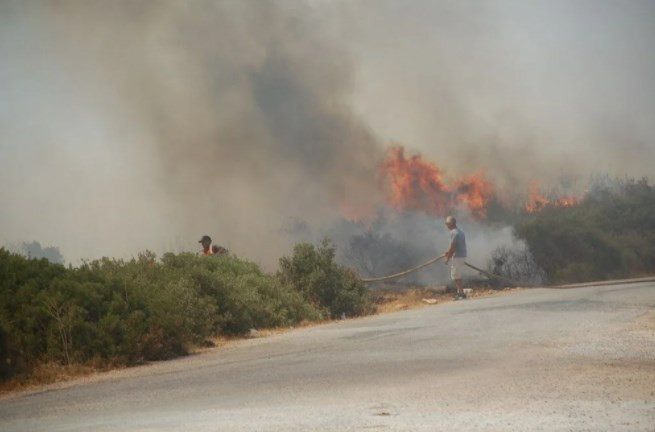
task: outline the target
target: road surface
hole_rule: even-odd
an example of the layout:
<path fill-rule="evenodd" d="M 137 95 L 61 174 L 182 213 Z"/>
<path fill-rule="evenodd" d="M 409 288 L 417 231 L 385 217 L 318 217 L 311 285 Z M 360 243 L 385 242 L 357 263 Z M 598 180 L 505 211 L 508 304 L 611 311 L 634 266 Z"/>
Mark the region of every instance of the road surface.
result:
<path fill-rule="evenodd" d="M 46 391 L 19 394 L 0 399 L 0 431 L 425 431 L 655 431 L 655 282 L 566 289 L 532 289 L 297 330 L 265 338 L 252 339 L 182 359 L 106 374 L 91 380 L 80 380 Z"/>

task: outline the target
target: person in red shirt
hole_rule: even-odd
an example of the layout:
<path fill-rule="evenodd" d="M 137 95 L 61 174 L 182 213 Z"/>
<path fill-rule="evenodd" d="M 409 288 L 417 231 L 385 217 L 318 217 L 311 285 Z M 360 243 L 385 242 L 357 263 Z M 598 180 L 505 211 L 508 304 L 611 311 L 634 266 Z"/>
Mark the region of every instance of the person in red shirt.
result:
<path fill-rule="evenodd" d="M 199 242 L 202 246 L 203 248 L 202 255 L 205 256 L 212 256 L 213 252 L 211 248 L 212 240 L 208 235 L 203 235 Z"/>

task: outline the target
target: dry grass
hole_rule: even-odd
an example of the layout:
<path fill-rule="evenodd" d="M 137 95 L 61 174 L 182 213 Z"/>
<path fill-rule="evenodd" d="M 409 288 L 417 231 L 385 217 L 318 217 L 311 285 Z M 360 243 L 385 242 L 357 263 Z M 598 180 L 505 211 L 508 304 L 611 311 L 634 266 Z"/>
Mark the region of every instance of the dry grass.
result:
<path fill-rule="evenodd" d="M 100 367 L 92 365 L 62 365 L 54 362 L 41 364 L 35 367 L 30 375 L 19 375 L 0 383 L 0 395 L 28 390 L 46 385 L 67 381 L 76 378 L 86 377 L 117 368 L 105 367 Z"/>
<path fill-rule="evenodd" d="M 387 287 L 381 288 L 373 292 L 373 296 L 378 308 L 378 313 L 387 313 L 410 309 L 426 307 L 453 301 L 453 293 L 447 291 L 446 286 L 434 286 L 436 287 L 415 288 Z M 472 287 L 472 291 L 467 295 L 471 298 L 493 295 L 497 295 L 506 290 L 495 290 L 482 286 Z"/>
<path fill-rule="evenodd" d="M 373 297 L 378 309 L 378 313 L 388 313 L 403 310 L 419 308 L 441 303 L 451 300 L 452 295 L 446 293 L 446 287 L 435 287 L 433 288 L 411 288 L 399 290 L 391 288 L 384 288 L 374 292 Z"/>

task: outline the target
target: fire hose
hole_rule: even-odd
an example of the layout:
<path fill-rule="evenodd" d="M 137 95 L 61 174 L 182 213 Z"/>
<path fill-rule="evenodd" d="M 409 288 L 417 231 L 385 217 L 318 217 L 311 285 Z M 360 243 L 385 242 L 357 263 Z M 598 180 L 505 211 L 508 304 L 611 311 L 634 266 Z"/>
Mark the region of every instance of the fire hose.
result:
<path fill-rule="evenodd" d="M 420 269 L 436 262 L 444 258 L 445 258 L 445 254 L 436 257 L 420 265 L 410 269 L 401 272 L 386 276 L 382 277 L 372 278 L 367 278 L 361 280 L 364 282 L 372 282 L 386 280 L 395 278 L 409 274 L 414 272 Z"/>
<path fill-rule="evenodd" d="M 437 262 L 446 257 L 445 253 L 443 254 L 431 259 L 428 261 L 410 269 L 397 273 L 381 277 L 371 278 L 365 278 L 361 279 L 364 283 L 370 282 L 374 282 L 392 279 L 400 277 L 414 272 L 427 266 Z M 464 264 L 470 268 L 475 270 L 492 278 L 503 280 L 517 286 L 521 285 L 528 286 L 528 284 L 520 284 L 510 279 L 488 272 L 466 262 Z"/>

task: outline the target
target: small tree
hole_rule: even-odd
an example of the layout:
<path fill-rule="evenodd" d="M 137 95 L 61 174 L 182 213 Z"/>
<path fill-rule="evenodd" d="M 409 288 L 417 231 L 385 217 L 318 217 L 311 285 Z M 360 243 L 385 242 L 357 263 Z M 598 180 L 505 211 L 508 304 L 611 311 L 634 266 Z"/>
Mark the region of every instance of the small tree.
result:
<path fill-rule="evenodd" d="M 43 304 L 47 314 L 51 317 L 55 324 L 55 328 L 64 358 L 67 365 L 72 365 L 71 355 L 72 356 L 73 345 L 72 329 L 75 316 L 75 305 L 61 301 L 54 297 L 45 295 L 43 298 Z"/>

